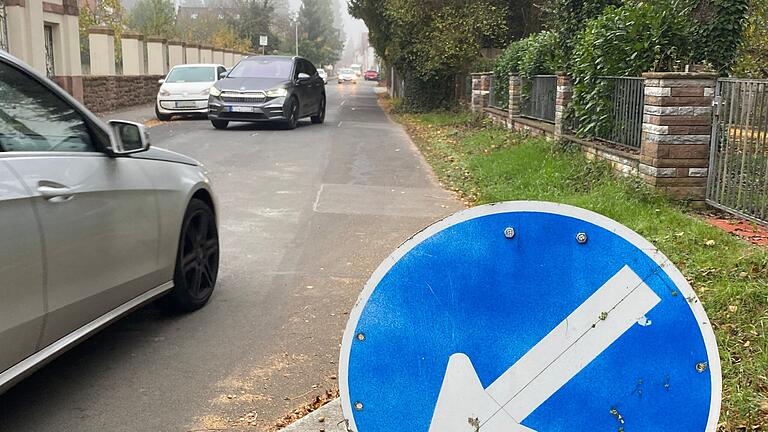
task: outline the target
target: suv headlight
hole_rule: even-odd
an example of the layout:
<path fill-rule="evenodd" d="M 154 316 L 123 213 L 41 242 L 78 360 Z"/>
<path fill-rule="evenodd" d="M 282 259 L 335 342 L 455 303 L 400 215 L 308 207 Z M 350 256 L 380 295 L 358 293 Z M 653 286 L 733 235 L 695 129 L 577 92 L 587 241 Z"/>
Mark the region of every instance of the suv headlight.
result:
<path fill-rule="evenodd" d="M 287 96 L 288 92 L 289 91 L 285 88 L 278 88 L 266 91 L 266 96 L 269 97 L 274 98 L 279 97 L 283 97 Z"/>
<path fill-rule="evenodd" d="M 212 86 L 209 90 L 209 94 L 212 96 L 217 97 L 221 95 L 222 91 L 218 88 L 214 86 Z"/>

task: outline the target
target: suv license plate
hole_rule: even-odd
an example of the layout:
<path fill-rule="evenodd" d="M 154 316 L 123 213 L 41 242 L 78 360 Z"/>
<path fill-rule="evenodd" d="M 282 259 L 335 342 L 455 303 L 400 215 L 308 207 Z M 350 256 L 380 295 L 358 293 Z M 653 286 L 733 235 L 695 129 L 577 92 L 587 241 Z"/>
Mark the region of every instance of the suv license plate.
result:
<path fill-rule="evenodd" d="M 233 106 L 229 107 L 230 112 L 249 113 L 256 112 L 257 108 L 256 107 L 246 106 Z"/>

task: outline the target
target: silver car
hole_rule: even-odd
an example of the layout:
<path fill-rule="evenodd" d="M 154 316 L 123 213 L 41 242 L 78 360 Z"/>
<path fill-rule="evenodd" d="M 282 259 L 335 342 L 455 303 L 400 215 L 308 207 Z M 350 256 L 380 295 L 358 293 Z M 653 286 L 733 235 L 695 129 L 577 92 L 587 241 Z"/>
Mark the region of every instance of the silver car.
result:
<path fill-rule="evenodd" d="M 114 320 L 145 303 L 164 295 L 163 304 L 182 312 L 200 308 L 209 300 L 217 280 L 219 247 L 215 202 L 209 179 L 198 161 L 169 151 L 149 147 L 148 138 L 142 125 L 114 120 L 107 126 L 54 84 L 0 50 L 0 237 L 0 393 L 18 380 Z"/>

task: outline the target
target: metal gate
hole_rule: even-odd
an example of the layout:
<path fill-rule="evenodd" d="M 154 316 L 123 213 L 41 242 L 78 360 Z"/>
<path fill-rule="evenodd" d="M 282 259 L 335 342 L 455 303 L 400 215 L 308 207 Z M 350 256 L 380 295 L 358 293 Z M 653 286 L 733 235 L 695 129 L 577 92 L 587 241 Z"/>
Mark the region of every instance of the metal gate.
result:
<path fill-rule="evenodd" d="M 0 0 L 0 50 L 9 51 L 8 39 L 7 26 L 7 14 L 5 4 L 5 0 Z"/>
<path fill-rule="evenodd" d="M 717 83 L 714 108 L 707 197 L 707 201 L 714 206 L 763 224 L 768 224 L 768 80 L 753 80 L 722 78 Z"/>

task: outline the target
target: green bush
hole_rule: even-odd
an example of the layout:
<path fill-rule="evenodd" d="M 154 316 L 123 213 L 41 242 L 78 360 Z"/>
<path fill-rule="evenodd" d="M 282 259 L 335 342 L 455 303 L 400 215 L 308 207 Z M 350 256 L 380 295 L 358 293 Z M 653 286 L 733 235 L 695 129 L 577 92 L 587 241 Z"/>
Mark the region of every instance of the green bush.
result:
<path fill-rule="evenodd" d="M 511 73 L 519 73 L 524 80 L 521 97 L 526 97 L 529 91 L 529 86 L 525 84 L 528 78 L 542 74 L 552 74 L 562 67 L 557 55 L 558 37 L 554 32 L 544 31 L 532 35 L 527 38 L 512 43 L 497 59 L 493 69 L 496 82 L 504 83 L 508 82 L 508 78 Z M 502 107 L 506 108 L 508 104 L 508 87 L 504 84 L 495 87 L 497 100 L 501 102 Z"/>
<path fill-rule="evenodd" d="M 676 1 L 655 3 L 632 2 L 618 8 L 610 7 L 600 16 L 590 21 L 577 37 L 573 54 L 571 73 L 574 85 L 574 96 L 569 115 L 574 115 L 578 121 L 578 133 L 582 136 L 596 136 L 610 127 L 611 115 L 610 93 L 612 89 L 606 80 L 601 80 L 600 76 L 637 76 L 646 71 L 674 71 L 681 70 L 692 61 L 692 21 L 686 9 L 679 6 Z"/>

